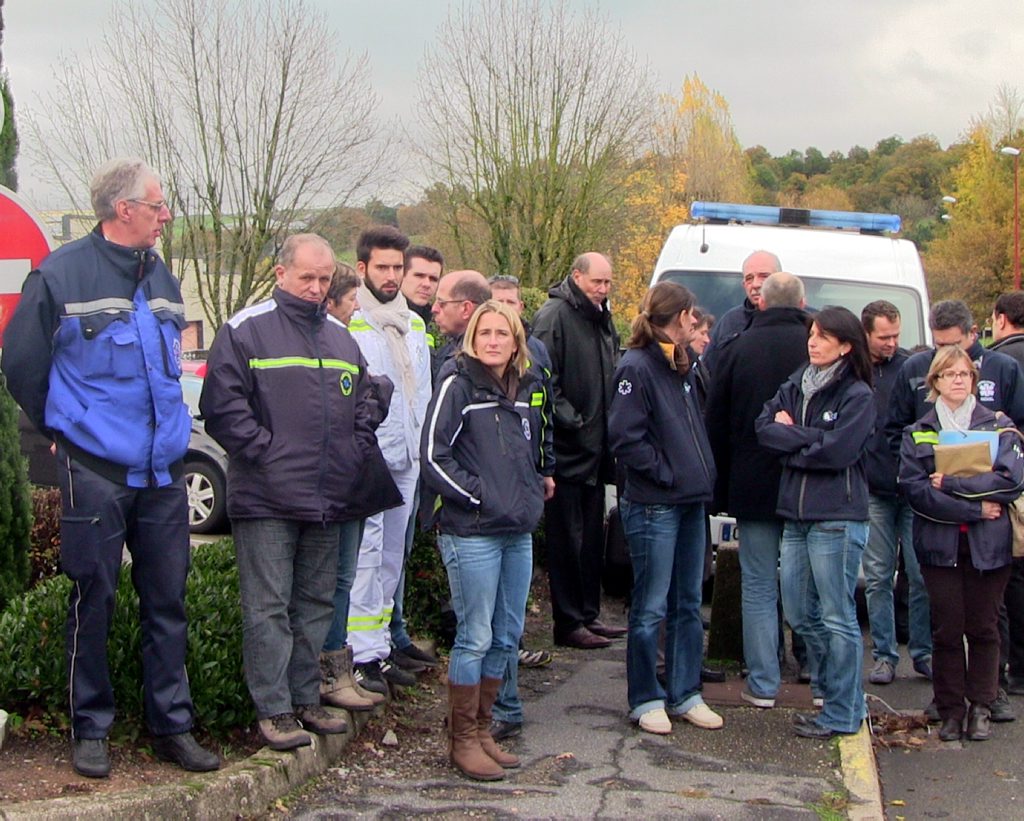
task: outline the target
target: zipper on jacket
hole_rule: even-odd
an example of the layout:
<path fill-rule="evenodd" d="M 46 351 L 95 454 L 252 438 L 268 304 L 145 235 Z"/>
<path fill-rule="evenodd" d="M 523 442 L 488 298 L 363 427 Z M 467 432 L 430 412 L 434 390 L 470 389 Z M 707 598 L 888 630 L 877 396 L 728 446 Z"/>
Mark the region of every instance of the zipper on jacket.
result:
<path fill-rule="evenodd" d="M 329 430 L 330 418 L 325 370 L 318 340 L 316 329 L 312 328 L 310 332 L 314 350 L 318 363 L 318 371 L 320 383 L 323 414 L 322 433 L 322 441 L 319 458 L 319 470 L 318 487 L 321 506 L 321 513 L 322 523 L 326 524 L 325 486 L 327 470 L 327 463 L 330 440 Z"/>
<path fill-rule="evenodd" d="M 798 498 L 798 519 L 802 521 L 804 518 L 804 500 L 806 484 L 807 479 L 806 475 L 802 475 L 801 478 L 800 490 Z"/>
<path fill-rule="evenodd" d="M 689 419 L 691 430 L 691 437 L 694 439 L 695 449 L 704 469 L 706 478 L 710 485 L 711 481 L 710 471 L 705 459 L 696 434 L 695 424 L 689 395 L 684 388 L 683 393 L 684 404 Z"/>
<path fill-rule="evenodd" d="M 852 495 L 851 468 L 848 466 L 845 471 L 846 475 L 847 502 L 852 502 Z"/>

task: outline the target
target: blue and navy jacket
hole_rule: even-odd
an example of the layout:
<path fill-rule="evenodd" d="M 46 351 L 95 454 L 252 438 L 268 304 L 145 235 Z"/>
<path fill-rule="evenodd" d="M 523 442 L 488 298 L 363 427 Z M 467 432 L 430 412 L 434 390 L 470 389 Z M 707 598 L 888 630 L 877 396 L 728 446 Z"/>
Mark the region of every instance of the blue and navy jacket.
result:
<path fill-rule="evenodd" d="M 534 531 L 543 511 L 543 477 L 546 465 L 554 464 L 551 443 L 544 436 L 543 412 L 547 397 L 536 375 L 531 369 L 521 377 L 514 401 L 502 394 L 479 360 L 460 354 L 454 359 L 454 369 L 444 371 L 429 405 L 421 443 L 421 479 L 426 489 L 441 496 L 440 525 L 443 532 L 461 536 L 522 534 Z"/>
<path fill-rule="evenodd" d="M 105 240 L 99 225 L 90 234 L 51 253 L 26 280 L 19 304 L 5 334 L 3 366 L 11 393 L 39 430 L 59 442 L 69 455 L 109 479 L 133 487 L 166 486 L 179 477 L 191 430 L 190 416 L 180 388 L 181 331 L 186 323 L 179 285 L 154 250 L 129 248 Z"/>
<path fill-rule="evenodd" d="M 237 312 L 218 332 L 210 352 L 200 404 L 206 430 L 229 455 L 227 510 L 232 519 L 272 518 L 311 522 L 345 522 L 401 504 L 402 500 L 384 462 L 373 429 L 380 420 L 380 407 L 360 349 L 344 325 L 326 313 L 324 303 L 311 303 L 276 287 L 270 299 Z"/>
<path fill-rule="evenodd" d="M 783 384 L 775 396 L 769 400 L 755 422 L 758 441 L 764 447 L 781 455 L 783 468 L 778 497 L 777 516 L 794 521 L 868 521 L 868 485 L 866 476 L 864 451 L 874 426 L 876 414 L 871 386 L 854 376 L 848 364 L 831 382 L 812 396 L 805 411 L 801 383 L 804 365 Z M 786 410 L 795 422 L 792 426 L 774 422 L 778 410 Z"/>
<path fill-rule="evenodd" d="M 1011 418 L 1018 428 L 1024 426 L 1024 373 L 1017 361 L 1007 354 L 985 348 L 976 341 L 966 352 L 978 368 L 979 378 L 976 388 L 978 402 L 993 412 L 1002 412 Z M 910 356 L 902 366 L 892 390 L 888 418 L 885 423 L 885 430 L 893 455 L 899 455 L 905 428 L 920 419 L 935 406 L 926 399 L 930 390 L 925 381 L 936 350 L 926 350 Z"/>
<path fill-rule="evenodd" d="M 619 467 L 625 469 L 624 499 L 637 504 L 687 504 L 711 501 L 716 475 L 714 462 L 697 400 L 692 371 L 684 377 L 677 372 L 658 343 L 653 342 L 647 346 L 626 351 L 613 377 L 614 392 L 609 415 L 609 436 L 611 449 Z"/>
<path fill-rule="evenodd" d="M 1007 505 L 1019 496 L 1024 485 L 1024 453 L 1019 436 L 1008 417 L 996 414 L 978 403 L 972 415 L 970 430 L 999 431 L 999 447 L 990 472 L 968 477 L 944 476 L 941 489 L 933 488 L 930 477 L 935 470 L 934 448 L 939 438 L 939 422 L 933 408 L 904 433 L 900 458 L 899 486 L 914 512 L 913 533 L 914 549 L 922 565 L 954 567 L 957 563 L 961 526 L 965 524 L 972 563 L 977 570 L 996 569 L 1010 564 L 1012 536 L 1010 519 L 1005 513 L 994 520 L 982 519 L 981 501 L 990 501 Z"/>

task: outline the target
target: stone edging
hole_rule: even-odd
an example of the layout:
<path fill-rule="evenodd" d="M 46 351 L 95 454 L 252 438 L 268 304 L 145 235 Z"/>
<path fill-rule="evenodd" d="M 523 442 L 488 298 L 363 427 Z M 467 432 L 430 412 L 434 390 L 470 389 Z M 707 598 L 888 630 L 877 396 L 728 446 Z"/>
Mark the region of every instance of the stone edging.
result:
<path fill-rule="evenodd" d="M 349 733 L 324 736 L 313 735 L 314 745 L 289 752 L 275 752 L 265 747 L 244 760 L 212 773 L 185 773 L 181 781 L 138 790 L 25 802 L 0 808 L 0 821 L 71 821 L 75 819 L 161 819 L 172 818 L 229 819 L 261 813 L 279 798 L 323 773 L 338 760 L 344 749 L 362 730 L 372 713 L 350 713 Z"/>
<path fill-rule="evenodd" d="M 863 722 L 858 733 L 839 737 L 839 750 L 844 784 L 849 794 L 850 803 L 847 809 L 847 817 L 853 821 L 884 821 L 885 817 L 882 801 L 879 777 L 872 742 L 872 737 L 868 723 Z"/>

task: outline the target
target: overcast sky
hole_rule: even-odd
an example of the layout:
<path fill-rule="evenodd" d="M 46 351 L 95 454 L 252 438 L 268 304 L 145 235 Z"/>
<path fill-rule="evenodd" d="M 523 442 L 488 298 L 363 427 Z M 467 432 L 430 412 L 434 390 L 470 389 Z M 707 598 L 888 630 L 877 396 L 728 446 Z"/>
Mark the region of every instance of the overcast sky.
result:
<path fill-rule="evenodd" d="M 636 51 L 647 57 L 663 91 L 678 93 L 684 76 L 693 72 L 728 101 L 738 136 L 744 147 L 761 144 L 774 154 L 810 147 L 845 152 L 854 145 L 870 147 L 893 133 L 906 139 L 931 133 L 945 146 L 961 137 L 972 117 L 985 111 L 1001 83 L 1024 90 L 1024 2 L 1017 0 L 790 0 L 775 2 L 745 0 L 569 0 L 572 7 L 599 6 Z M 448 11 L 442 0 L 310 0 L 324 10 L 345 45 L 369 55 L 373 82 L 382 99 L 382 114 L 401 117 L 414 102 L 416 73 L 425 47 Z M 5 0 L 3 58 L 17 107 L 33 106 L 39 93 L 47 90 L 58 52 L 79 52 L 99 42 L 111 0 Z M 61 207 L 63 197 L 40 184 L 23 152 L 19 167 L 21 193 L 42 208 Z M 134 0 L 157 9 L 159 0 Z"/>

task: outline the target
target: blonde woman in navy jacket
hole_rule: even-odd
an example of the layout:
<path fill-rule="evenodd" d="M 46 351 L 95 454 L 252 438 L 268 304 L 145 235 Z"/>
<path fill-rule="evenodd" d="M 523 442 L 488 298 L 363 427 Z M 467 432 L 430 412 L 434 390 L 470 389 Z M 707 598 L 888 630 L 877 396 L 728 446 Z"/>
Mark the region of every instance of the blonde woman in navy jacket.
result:
<path fill-rule="evenodd" d="M 703 650 L 703 630 L 700 611 L 705 545 L 704 504 L 712 499 L 715 469 L 697 398 L 687 347 L 692 334 L 694 295 L 678 283 L 662 282 L 653 287 L 646 296 L 613 382 L 615 388 L 609 418 L 609 439 L 614 456 L 626 475 L 619 505 L 634 572 L 627 650 L 627 681 L 630 716 L 646 732 L 661 734 L 671 733 L 670 714 L 705 729 L 719 729 L 724 721 L 702 701 L 700 676 Z M 656 676 L 659 624 L 666 621 L 666 687 L 662 687 Z"/>
<path fill-rule="evenodd" d="M 440 380 L 428 407 L 421 440 L 422 482 L 428 492 L 442 496 L 439 545 L 448 576 L 458 627 L 448 666 L 450 760 L 464 775 L 476 780 L 500 780 L 505 768 L 519 767 L 519 758 L 500 749 L 489 734 L 493 706 L 509 659 L 517 655 L 532 571 L 532 533 L 542 516 L 544 501 L 554 493 L 554 480 L 543 473 L 553 464 L 544 435 L 544 413 L 550 413 L 543 385 L 529 366 L 526 337 L 519 316 L 506 305 L 490 299 L 477 308 L 468 325 L 452 372 Z"/>
<path fill-rule="evenodd" d="M 866 713 L 862 685 L 863 650 L 854 597 L 860 564 L 868 533 L 868 491 L 864 455 L 876 418 L 866 337 L 859 319 L 845 308 L 830 306 L 815 314 L 808 339 L 809 363 L 798 370 L 765 405 L 754 426 L 761 445 L 782 455 L 783 468 L 776 514 L 785 520 L 781 548 L 781 587 L 786 620 L 806 641 L 814 694 L 824 697 L 820 715 L 797 714 L 795 731 L 800 736 L 819 739 L 857 731 Z"/>

